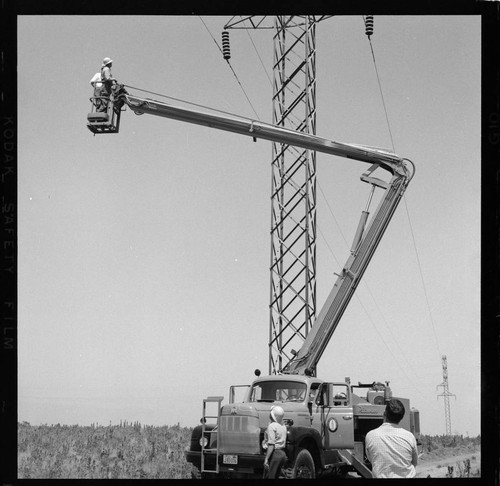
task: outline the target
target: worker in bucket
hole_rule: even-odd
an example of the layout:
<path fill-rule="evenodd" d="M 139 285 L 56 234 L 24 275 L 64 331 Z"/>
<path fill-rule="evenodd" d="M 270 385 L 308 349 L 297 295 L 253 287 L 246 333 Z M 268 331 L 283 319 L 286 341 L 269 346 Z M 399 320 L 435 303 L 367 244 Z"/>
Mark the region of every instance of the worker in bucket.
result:
<path fill-rule="evenodd" d="M 94 90 L 94 95 L 93 93 L 94 98 L 93 102 L 96 108 L 96 111 L 102 111 L 101 106 L 102 108 L 102 102 L 100 98 L 103 85 L 101 81 L 101 73 L 99 72 L 94 75 L 94 76 L 90 81 L 91 86 Z"/>
<path fill-rule="evenodd" d="M 285 450 L 287 431 L 286 427 L 283 423 L 284 411 L 282 407 L 278 406 L 275 406 L 271 409 L 270 416 L 271 421 L 266 430 L 267 440 L 267 446 L 266 456 L 264 462 L 264 479 L 276 479 L 287 458 Z"/>
<path fill-rule="evenodd" d="M 109 57 L 105 57 L 101 66 L 102 96 L 109 98 L 111 94 L 113 86 L 116 82 L 112 75 L 111 70 L 112 65 L 113 61 Z"/>
<path fill-rule="evenodd" d="M 99 96 L 101 90 L 103 85 L 101 81 L 101 72 L 97 72 L 90 81 L 91 86 L 94 90 L 94 96 Z"/>

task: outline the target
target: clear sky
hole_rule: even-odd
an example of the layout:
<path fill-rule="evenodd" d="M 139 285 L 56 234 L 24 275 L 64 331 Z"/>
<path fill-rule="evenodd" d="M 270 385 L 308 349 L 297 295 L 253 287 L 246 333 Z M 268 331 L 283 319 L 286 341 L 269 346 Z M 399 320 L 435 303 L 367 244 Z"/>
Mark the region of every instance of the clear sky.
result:
<path fill-rule="evenodd" d="M 227 395 L 229 385 L 250 383 L 255 368 L 268 369 L 271 143 L 216 130 L 125 111 L 118 135 L 93 136 L 85 125 L 92 91 L 89 82 L 106 55 L 113 59 L 113 75 L 133 93 L 165 101 L 165 95 L 252 117 L 252 108 L 200 17 L 66 16 L 20 16 L 18 20 L 19 210 L 18 256 L 19 308 L 18 418 L 33 423 L 104 424 L 138 420 L 145 425 L 197 425 L 205 396 Z M 423 434 L 445 433 L 442 378 L 441 355 L 447 355 L 449 379 L 452 432 L 477 435 L 480 429 L 480 17 L 449 16 L 376 16 L 372 40 L 396 152 L 414 161 L 417 171 L 358 289 L 320 363 L 318 375 L 325 380 L 390 381 L 394 394 L 407 397 L 420 413 Z M 331 140 L 392 148 L 363 18 L 336 16 L 317 25 L 317 134 Z M 318 154 L 318 310 L 326 297 L 344 260 L 367 196 L 367 186 L 358 179 L 367 164 Z M 272 31 L 232 31 L 231 40 L 232 65 L 261 120 L 271 122 Z M 202 17 L 218 44 L 227 17 Z M 134 87 L 159 94 L 143 94 Z"/>

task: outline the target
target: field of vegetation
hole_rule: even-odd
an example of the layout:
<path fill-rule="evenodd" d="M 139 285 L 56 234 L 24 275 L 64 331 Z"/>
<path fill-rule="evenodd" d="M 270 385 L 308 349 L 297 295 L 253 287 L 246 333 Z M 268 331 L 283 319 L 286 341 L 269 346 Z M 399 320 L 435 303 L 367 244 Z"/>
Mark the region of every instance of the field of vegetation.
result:
<path fill-rule="evenodd" d="M 18 423 L 18 479 L 191 479 L 192 466 L 185 461 L 184 450 L 188 447 L 192 429 L 178 426 L 145 426 L 138 423 L 103 426 L 99 425 L 85 426 L 50 425 L 32 426 L 26 422 Z M 480 475 L 479 462 L 475 460 L 480 454 L 480 436 L 473 438 L 458 436 L 433 436 L 425 435 L 421 437 L 423 453 L 417 469 L 422 468 L 422 477 L 476 477 Z"/>
<path fill-rule="evenodd" d="M 461 435 L 445 436 L 447 435 L 437 436 L 422 435 L 421 438 L 422 444 L 421 448 L 423 453 L 419 460 L 419 464 L 417 468 L 417 477 L 446 478 L 458 478 L 481 477 L 481 472 L 480 462 L 481 454 L 481 437 L 465 437 Z"/>
<path fill-rule="evenodd" d="M 47 478 L 82 479 L 178 479 L 191 478 L 191 465 L 185 461 L 184 449 L 188 446 L 192 429 L 178 426 L 144 426 L 139 423 L 103 426 L 99 425 L 85 426 L 49 425 L 33 426 L 26 422 L 18 424 L 18 479 L 43 479 Z"/>

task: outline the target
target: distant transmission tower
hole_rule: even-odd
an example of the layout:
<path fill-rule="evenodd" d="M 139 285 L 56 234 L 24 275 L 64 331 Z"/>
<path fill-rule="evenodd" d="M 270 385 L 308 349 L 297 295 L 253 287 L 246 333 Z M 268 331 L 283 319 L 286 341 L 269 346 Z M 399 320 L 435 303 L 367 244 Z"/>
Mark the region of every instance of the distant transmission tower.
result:
<path fill-rule="evenodd" d="M 447 362 L 447 358 L 444 354 L 442 357 L 443 383 L 436 387 L 443 387 L 443 393 L 439 394 L 438 397 L 443 395 L 444 399 L 445 412 L 446 430 L 446 435 L 451 435 L 451 421 L 450 410 L 449 397 L 455 395 L 449 392 L 448 377 Z"/>
<path fill-rule="evenodd" d="M 269 374 L 279 373 L 292 360 L 294 351 L 300 349 L 314 321 L 316 313 L 316 152 L 273 142 L 272 183 L 271 260 L 270 265 L 271 279 L 269 350 Z M 225 25 L 225 29 L 274 29 L 273 94 L 273 124 L 312 134 L 316 134 L 316 23 L 332 16 L 246 16 L 232 19 Z"/>

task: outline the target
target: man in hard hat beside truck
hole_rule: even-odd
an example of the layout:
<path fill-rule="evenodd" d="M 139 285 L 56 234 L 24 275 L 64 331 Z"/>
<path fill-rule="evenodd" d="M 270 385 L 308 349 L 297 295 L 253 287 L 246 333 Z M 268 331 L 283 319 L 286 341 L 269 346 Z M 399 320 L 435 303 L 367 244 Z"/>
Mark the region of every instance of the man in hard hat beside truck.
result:
<path fill-rule="evenodd" d="M 266 456 L 264 462 L 264 478 L 269 479 L 276 479 L 287 458 L 285 450 L 287 431 L 286 427 L 283 423 L 284 411 L 282 407 L 278 406 L 274 406 L 271 410 L 270 415 L 271 421 L 266 430 L 267 440 L 267 447 Z"/>

